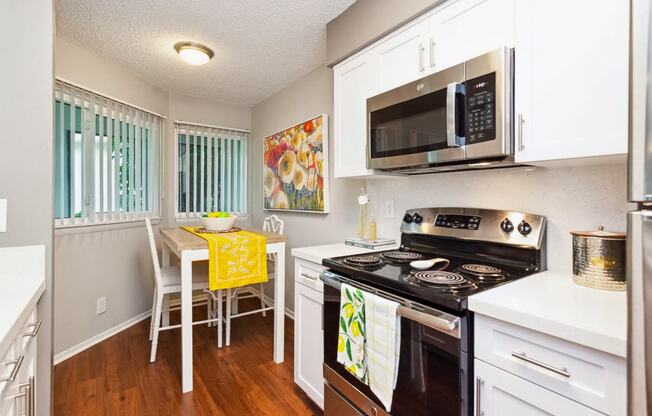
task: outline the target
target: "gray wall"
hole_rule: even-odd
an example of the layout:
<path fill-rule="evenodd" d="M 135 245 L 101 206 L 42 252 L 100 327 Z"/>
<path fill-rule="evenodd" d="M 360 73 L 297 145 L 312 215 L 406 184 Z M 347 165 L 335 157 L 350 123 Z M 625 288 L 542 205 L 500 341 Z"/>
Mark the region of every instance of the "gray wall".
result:
<path fill-rule="evenodd" d="M 60 353 L 149 310 L 154 283 L 151 259 L 148 249 L 144 224 L 137 224 L 102 226 L 57 230 L 55 240 L 55 258 L 57 293 L 54 300 L 56 313 L 54 344 L 55 354 Z M 131 71 L 65 39 L 57 38 L 55 48 L 55 72 L 56 76 L 91 90 L 168 117 L 164 137 L 164 196 L 161 225 L 175 226 L 174 211 L 174 120 L 178 120 L 245 129 L 250 127 L 251 110 L 247 108 L 187 97 L 162 90 L 135 75 Z M 107 297 L 107 312 L 96 316 L 96 300 L 101 297 Z"/>
<path fill-rule="evenodd" d="M 131 224 L 128 229 L 111 226 L 85 227 L 81 229 L 65 229 L 56 231 L 54 253 L 57 290 L 54 300 L 55 313 L 54 350 L 57 354 L 101 333 L 150 309 L 153 290 L 153 272 L 148 249 L 145 229 L 141 225 Z M 161 114 L 168 114 L 169 94 L 155 87 L 134 75 L 130 71 L 72 43 L 57 37 L 55 45 L 55 72 L 56 76 L 102 94 L 107 95 Z M 107 312 L 96 316 L 96 300 L 101 297 L 107 297 Z"/>
<path fill-rule="evenodd" d="M 46 290 L 38 305 L 39 318 L 44 322 L 38 338 L 37 397 L 39 415 L 50 415 L 51 401 L 52 325 L 52 298 L 53 290 L 52 269 L 53 167 L 53 24 L 54 16 L 52 1 L 21 1 L 1 0 L 0 5 L 0 37 L 5 40 L 0 46 L 0 54 L 3 58 L 0 67 L 0 123 L 2 127 L 0 141 L 0 198 L 8 199 L 8 224 L 6 233 L 0 233 L 0 246 L 46 245 Z"/>
<path fill-rule="evenodd" d="M 329 214 L 290 213 L 278 211 L 264 211 L 262 196 L 262 158 L 263 138 L 321 113 L 329 114 L 329 132 L 333 131 L 332 115 L 333 111 L 333 74 L 331 69 L 324 67 L 315 71 L 253 107 L 252 118 L 253 125 L 252 132 L 253 137 L 250 167 L 252 212 L 254 225 L 261 226 L 264 217 L 275 213 L 285 222 L 284 230 L 288 237 L 286 279 L 286 305 L 290 310 L 294 310 L 294 282 L 293 259 L 289 254 L 292 247 L 316 245 L 343 241 L 343 237 L 356 235 L 357 208 L 356 198 L 364 181 L 334 179 L 332 175 L 333 169 L 333 142 L 331 133 L 329 140 L 330 203 L 331 209 Z"/>
<path fill-rule="evenodd" d="M 522 211 L 546 216 L 548 221 L 547 235 L 548 269 L 571 273 L 572 246 L 569 232 L 573 230 L 592 230 L 603 224 L 608 230 L 625 231 L 627 202 L 626 194 L 627 184 L 626 164 L 622 162 L 617 164 L 571 167 L 541 168 L 530 171 L 520 168 L 471 172 L 446 173 L 418 176 L 403 179 L 367 180 L 370 199 L 376 206 L 378 229 L 381 236 L 398 236 L 401 220 L 405 210 L 411 208 L 442 206 L 478 207 Z M 396 203 L 395 219 L 384 218 L 383 208 L 385 199 L 394 199 Z"/>
<path fill-rule="evenodd" d="M 327 63 L 334 64 L 355 52 L 396 27 L 417 15 L 443 2 L 444 0 L 358 0 L 327 25 Z"/>

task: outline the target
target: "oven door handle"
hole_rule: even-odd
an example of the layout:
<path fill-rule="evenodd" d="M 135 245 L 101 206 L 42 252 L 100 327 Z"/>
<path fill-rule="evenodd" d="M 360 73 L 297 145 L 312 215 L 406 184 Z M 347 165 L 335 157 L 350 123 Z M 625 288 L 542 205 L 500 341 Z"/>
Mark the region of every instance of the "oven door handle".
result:
<path fill-rule="evenodd" d="M 457 127 L 457 121 L 461 114 L 458 114 L 457 95 L 459 94 L 465 97 L 466 91 L 464 84 L 455 82 L 447 85 L 446 106 L 446 117 L 447 139 L 447 143 L 448 147 L 459 147 L 464 145 L 465 137 L 463 134 L 458 134 Z"/>
<path fill-rule="evenodd" d="M 338 275 L 329 272 L 320 273 L 320 280 L 326 285 L 341 291 L 341 282 L 338 280 L 346 280 L 346 283 L 365 291 L 399 303 L 397 312 L 399 316 L 418 323 L 430 328 L 457 338 L 461 338 L 461 334 L 459 322 L 459 318 L 431 308 L 420 306 L 424 310 L 432 310 L 436 315 L 420 311 L 412 307 L 415 303 L 408 300 L 365 285 L 357 282 L 353 282 Z"/>
<path fill-rule="evenodd" d="M 398 310 L 398 314 L 403 317 L 412 321 L 415 321 L 423 325 L 452 335 L 455 331 L 458 325 L 456 320 L 450 320 L 431 315 L 409 308 L 399 305 Z"/>

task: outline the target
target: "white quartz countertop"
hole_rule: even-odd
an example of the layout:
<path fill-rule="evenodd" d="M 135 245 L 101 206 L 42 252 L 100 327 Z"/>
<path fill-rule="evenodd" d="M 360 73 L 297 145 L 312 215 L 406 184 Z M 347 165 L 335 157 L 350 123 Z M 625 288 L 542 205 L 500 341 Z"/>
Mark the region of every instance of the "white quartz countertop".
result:
<path fill-rule="evenodd" d="M 470 309 L 474 312 L 528 328 L 586 346 L 622 357 L 626 357 L 627 345 L 627 299 L 626 292 L 608 291 L 583 287 L 573 283 L 571 275 L 564 273 L 546 271 L 471 296 L 468 303 Z"/>
<path fill-rule="evenodd" d="M 292 256 L 306 260 L 315 263 L 321 264 L 323 259 L 327 258 L 368 253 L 394 249 L 398 247 L 398 243 L 395 245 L 386 246 L 373 250 L 347 245 L 343 243 L 334 243 L 336 244 L 331 244 L 315 246 L 294 248 L 291 251 Z"/>
<path fill-rule="evenodd" d="M 13 247 L 0 248 L 0 356 L 2 356 L 21 331 L 25 331 L 23 324 L 45 290 L 45 245 L 37 246 Z"/>

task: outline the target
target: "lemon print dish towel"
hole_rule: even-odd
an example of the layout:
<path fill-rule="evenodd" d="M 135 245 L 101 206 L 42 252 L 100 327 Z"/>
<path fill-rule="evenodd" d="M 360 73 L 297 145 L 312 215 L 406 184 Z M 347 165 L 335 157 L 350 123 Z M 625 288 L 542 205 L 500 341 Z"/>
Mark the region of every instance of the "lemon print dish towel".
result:
<path fill-rule="evenodd" d="M 398 313 L 398 303 L 372 293 L 362 291 L 342 282 L 341 287 L 339 329 L 337 361 L 343 365 L 345 369 L 370 388 L 388 412 L 391 412 L 393 393 L 397 383 L 398 373 L 401 335 L 400 317 Z"/>
<path fill-rule="evenodd" d="M 198 227 L 182 227 L 186 230 L 208 241 L 209 251 L 209 290 L 225 289 L 258 283 L 268 282 L 266 248 L 266 238 L 261 235 L 247 231 L 242 231 L 218 234 L 200 233 L 195 232 Z"/>
<path fill-rule="evenodd" d="M 337 362 L 343 365 L 345 369 L 366 385 L 368 382 L 368 378 L 366 361 L 365 338 L 365 306 L 364 297 L 362 291 L 347 284 L 343 283 L 341 286 L 339 328 Z"/>

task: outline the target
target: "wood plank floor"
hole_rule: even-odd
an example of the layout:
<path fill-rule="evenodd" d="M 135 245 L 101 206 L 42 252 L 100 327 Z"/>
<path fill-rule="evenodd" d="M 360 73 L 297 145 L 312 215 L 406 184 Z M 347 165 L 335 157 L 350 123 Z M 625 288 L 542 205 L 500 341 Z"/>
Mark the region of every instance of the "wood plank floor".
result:
<path fill-rule="evenodd" d="M 137 324 L 122 332 L 57 365 L 54 371 L 54 416 L 83 415 L 87 416 L 142 415 L 320 415 L 324 413 L 293 383 L 293 321 L 286 318 L 285 363 L 278 365 L 272 361 L 273 313 L 269 312 L 265 319 L 259 314 L 239 318 L 232 321 L 232 338 L 231 347 L 216 348 L 216 329 L 200 325 L 194 327 L 194 392 L 181 395 L 180 378 L 180 330 L 161 331 L 156 364 L 149 364 L 150 341 L 148 343 L 149 319 Z M 205 308 L 195 308 L 195 319 L 205 319 Z M 172 322 L 178 322 L 178 315 L 172 314 Z"/>

